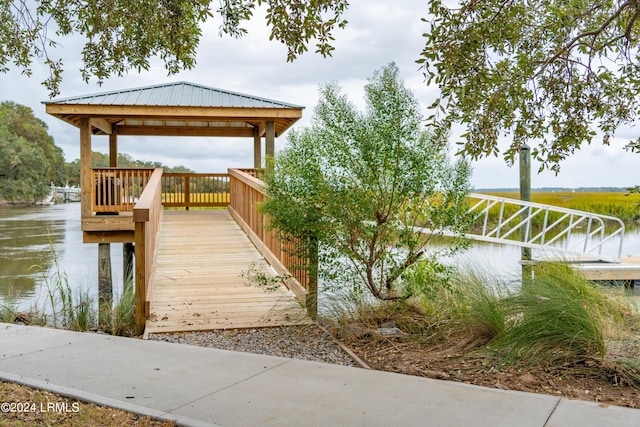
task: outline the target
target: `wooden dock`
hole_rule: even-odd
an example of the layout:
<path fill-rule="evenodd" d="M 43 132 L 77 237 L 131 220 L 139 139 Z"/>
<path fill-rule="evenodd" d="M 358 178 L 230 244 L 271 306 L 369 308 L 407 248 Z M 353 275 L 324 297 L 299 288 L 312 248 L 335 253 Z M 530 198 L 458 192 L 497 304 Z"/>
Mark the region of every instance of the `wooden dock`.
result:
<path fill-rule="evenodd" d="M 158 255 L 150 306 L 150 315 L 146 323 L 145 334 L 170 332 L 261 327 L 307 324 L 312 322 L 293 294 L 282 285 L 274 290 L 269 290 L 243 277 L 251 269 L 274 276 L 275 274 L 244 233 L 226 210 L 211 211 L 165 211 L 160 231 Z"/>
<path fill-rule="evenodd" d="M 601 281 L 629 282 L 640 281 L 640 257 L 636 256 L 631 256 L 627 257 L 622 257 L 620 263 L 585 262 L 576 264 L 576 267 L 588 280 Z"/>

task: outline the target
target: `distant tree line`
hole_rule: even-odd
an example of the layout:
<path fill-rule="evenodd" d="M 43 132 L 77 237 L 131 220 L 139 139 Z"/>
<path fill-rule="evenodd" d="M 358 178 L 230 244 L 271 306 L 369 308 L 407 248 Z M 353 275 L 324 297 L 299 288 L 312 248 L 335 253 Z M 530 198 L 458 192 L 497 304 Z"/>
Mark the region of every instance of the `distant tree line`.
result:
<path fill-rule="evenodd" d="M 10 101 L 0 102 L 0 199 L 15 202 L 32 202 L 42 199 L 49 191 L 48 186 L 50 182 L 61 183 L 65 181 L 67 170 L 65 164 L 62 150 L 56 146 L 52 137 L 48 134 L 46 124 L 34 116 L 30 108 Z"/>
<path fill-rule="evenodd" d="M 0 200 L 15 203 L 30 203 L 43 199 L 50 191 L 49 187 L 52 182 L 58 186 L 78 186 L 80 181 L 80 161 L 65 162 L 62 149 L 55 145 L 53 137 L 49 135 L 46 123 L 34 116 L 32 108 L 10 101 L 0 102 Z M 193 171 L 183 166 L 168 167 L 159 162 L 143 161 L 136 160 L 122 152 L 118 157 L 118 167 L 162 167 L 168 172 L 179 172 L 192 173 Z M 92 155 L 92 166 L 97 167 L 109 167 L 109 155 L 95 152 Z"/>

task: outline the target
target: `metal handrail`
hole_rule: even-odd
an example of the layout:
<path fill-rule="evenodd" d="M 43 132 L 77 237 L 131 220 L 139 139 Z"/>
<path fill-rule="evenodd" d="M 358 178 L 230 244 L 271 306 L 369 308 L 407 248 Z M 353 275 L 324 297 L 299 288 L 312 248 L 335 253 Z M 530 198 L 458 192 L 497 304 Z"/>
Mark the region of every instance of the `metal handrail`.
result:
<path fill-rule="evenodd" d="M 470 193 L 469 199 L 478 201 L 471 205 L 469 211 L 474 217 L 474 224 L 478 225 L 466 236 L 472 239 L 497 243 L 506 243 L 529 248 L 558 251 L 564 254 L 590 258 L 610 262 L 620 262 L 624 237 L 625 225 L 619 218 L 582 211 L 476 193 Z M 610 242 L 617 243 L 617 255 L 602 255 L 604 245 Z M 572 241 L 573 231 L 581 230 L 581 238 Z M 540 226 L 534 224 L 534 218 L 542 217 Z M 558 219 L 550 219 L 557 215 Z"/>

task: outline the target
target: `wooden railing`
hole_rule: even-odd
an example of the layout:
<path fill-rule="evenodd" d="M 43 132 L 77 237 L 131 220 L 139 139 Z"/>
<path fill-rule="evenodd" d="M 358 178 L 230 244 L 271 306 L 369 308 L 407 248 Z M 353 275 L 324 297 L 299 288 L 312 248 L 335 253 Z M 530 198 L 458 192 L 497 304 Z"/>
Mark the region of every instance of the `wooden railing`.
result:
<path fill-rule="evenodd" d="M 131 212 L 144 190 L 154 170 L 146 168 L 92 168 L 92 176 L 94 185 L 91 189 L 92 211 L 99 215 L 114 214 L 121 212 Z M 164 206 L 169 207 L 219 207 L 228 206 L 230 198 L 229 174 L 211 173 L 196 174 L 192 173 L 163 173 L 161 181 L 162 202 Z"/>
<path fill-rule="evenodd" d="M 265 169 L 261 168 L 257 169 L 258 168 L 238 168 L 234 170 L 236 170 L 244 173 L 259 179 L 260 180 L 264 180 Z"/>
<path fill-rule="evenodd" d="M 188 210 L 191 207 L 207 207 L 228 206 L 230 198 L 230 186 L 228 174 L 203 173 L 199 174 L 177 173 L 164 173 L 162 179 L 163 206 L 168 207 L 184 207 Z"/>
<path fill-rule="evenodd" d="M 163 209 L 162 204 L 162 168 L 154 170 L 143 191 L 133 209 L 133 217 L 135 224 L 135 288 L 135 313 L 137 334 L 141 334 L 144 330 L 146 318 L 149 314 L 149 304 L 153 287 L 153 274 L 155 267 L 157 248 L 157 241 L 159 234 L 159 226 L 161 222 Z"/>
<path fill-rule="evenodd" d="M 92 211 L 98 214 L 116 214 L 120 212 L 133 211 L 134 206 L 141 195 L 151 176 L 155 169 L 125 168 L 92 168 L 92 178 L 93 186 L 91 189 Z"/>
<path fill-rule="evenodd" d="M 308 313 L 314 318 L 317 313 L 317 281 L 315 277 L 309 277 L 306 261 L 296 256 L 295 243 L 291 242 L 284 244 L 279 237 L 278 230 L 268 230 L 265 226 L 265 216 L 258 211 L 257 207 L 265 198 L 264 182 L 251 175 L 247 170 L 229 169 L 231 192 L 231 198 L 229 206 L 230 213 L 269 263 L 281 276 L 286 277 L 285 283 L 306 306 Z"/>

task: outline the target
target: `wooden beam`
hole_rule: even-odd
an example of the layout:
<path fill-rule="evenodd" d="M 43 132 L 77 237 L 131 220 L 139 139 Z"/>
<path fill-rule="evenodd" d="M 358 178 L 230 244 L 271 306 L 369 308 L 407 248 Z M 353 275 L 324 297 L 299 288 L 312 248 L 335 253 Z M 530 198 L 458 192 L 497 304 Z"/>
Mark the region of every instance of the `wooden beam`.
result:
<path fill-rule="evenodd" d="M 82 217 L 82 230 L 89 232 L 106 232 L 129 231 L 133 231 L 134 229 L 133 215 L 129 211 L 128 215 L 121 214 L 119 215 L 95 215 L 87 217 Z"/>
<path fill-rule="evenodd" d="M 259 129 L 258 133 L 261 137 L 265 135 L 266 131 L 266 124 L 264 121 L 259 124 Z"/>
<path fill-rule="evenodd" d="M 145 305 L 146 301 L 146 274 L 147 256 L 146 251 L 145 224 L 141 222 L 135 222 L 135 241 L 134 245 L 135 251 L 135 298 L 135 328 L 138 335 L 143 334 L 146 321 Z"/>
<path fill-rule="evenodd" d="M 134 231 L 101 232 L 91 232 L 83 231 L 83 243 L 87 244 L 90 243 L 134 243 Z"/>
<path fill-rule="evenodd" d="M 91 191 L 93 184 L 91 174 L 91 128 L 89 118 L 82 118 L 80 121 L 80 149 L 81 201 L 81 217 L 88 217 L 92 216 L 92 208 Z"/>
<path fill-rule="evenodd" d="M 134 117 L 174 119 L 183 118 L 226 118 L 233 119 L 240 118 L 255 119 L 302 118 L 302 108 L 254 108 L 232 107 L 205 107 L 183 106 L 154 106 L 132 105 L 114 105 L 46 104 L 46 113 L 53 115 L 75 115 L 107 118 L 111 116 L 121 118 Z"/>
<path fill-rule="evenodd" d="M 118 126 L 118 135 L 134 135 L 157 136 L 198 136 L 221 137 L 243 137 L 247 138 L 253 136 L 253 128 L 241 128 L 235 127 L 231 128 L 217 127 L 173 127 L 151 126 Z"/>
<path fill-rule="evenodd" d="M 109 135 L 112 134 L 112 127 L 111 123 L 106 120 L 102 118 L 91 118 L 90 121 L 92 127 L 98 129 L 104 133 Z"/>

